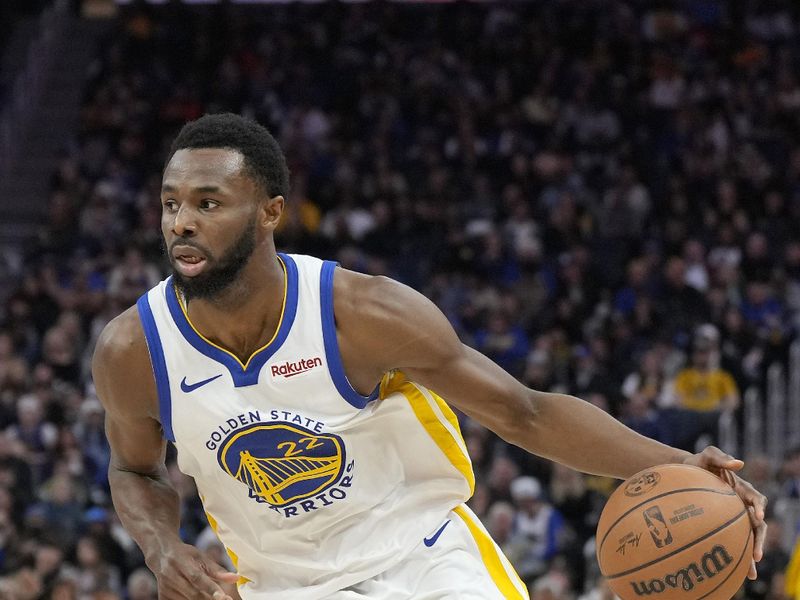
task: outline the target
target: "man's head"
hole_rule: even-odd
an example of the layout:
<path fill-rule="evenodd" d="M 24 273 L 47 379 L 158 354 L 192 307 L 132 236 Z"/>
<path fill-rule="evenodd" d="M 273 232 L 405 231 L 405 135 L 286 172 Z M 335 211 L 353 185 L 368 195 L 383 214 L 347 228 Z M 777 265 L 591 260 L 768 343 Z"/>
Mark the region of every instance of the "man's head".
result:
<path fill-rule="evenodd" d="M 162 231 L 175 282 L 188 298 L 216 298 L 233 284 L 250 259 L 256 247 L 271 237 L 280 217 L 289 185 L 289 174 L 285 158 L 276 141 L 266 129 L 254 122 L 231 113 L 205 116 L 184 126 L 172 145 L 162 179 Z"/>
<path fill-rule="evenodd" d="M 289 189 L 289 172 L 285 157 L 277 142 L 268 130 L 256 122 L 232 113 L 206 115 L 196 120 L 185 124 L 172 144 L 166 166 L 179 150 L 208 148 L 233 150 L 243 157 L 243 174 L 257 182 L 268 197 L 282 196 L 286 199 Z"/>

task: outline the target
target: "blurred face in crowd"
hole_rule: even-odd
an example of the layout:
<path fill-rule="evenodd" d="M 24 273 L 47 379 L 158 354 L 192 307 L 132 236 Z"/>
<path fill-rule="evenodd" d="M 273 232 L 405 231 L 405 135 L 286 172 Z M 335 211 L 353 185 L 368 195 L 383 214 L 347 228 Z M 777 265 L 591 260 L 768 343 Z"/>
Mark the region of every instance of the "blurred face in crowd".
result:
<path fill-rule="evenodd" d="M 54 477 L 51 487 L 51 498 L 53 503 L 57 505 L 64 505 L 75 501 L 75 491 L 70 476 L 65 474 Z"/>
<path fill-rule="evenodd" d="M 77 597 L 77 592 L 75 583 L 71 580 L 66 579 L 60 580 L 54 585 L 50 596 L 51 600 L 75 600 Z"/>
<path fill-rule="evenodd" d="M 23 429 L 31 429 L 37 427 L 43 418 L 43 411 L 40 403 L 35 396 L 29 395 L 19 401 L 17 407 L 17 418 L 20 425 Z"/>
<path fill-rule="evenodd" d="M 61 565 L 63 560 L 63 553 L 61 549 L 56 546 L 46 544 L 37 548 L 35 554 L 35 559 L 36 571 L 41 574 L 46 575 L 56 572 Z"/>
<path fill-rule="evenodd" d="M 782 467 L 785 476 L 792 477 L 800 477 L 800 449 L 793 449 L 787 457 Z"/>
<path fill-rule="evenodd" d="M 768 300 L 770 295 L 770 287 L 765 283 L 757 281 L 751 281 L 746 288 L 746 294 L 748 301 L 752 304 L 757 306 L 762 304 Z"/>
<path fill-rule="evenodd" d="M 515 498 L 514 502 L 522 512 L 530 516 L 535 516 L 538 512 L 542 505 L 540 498 L 528 496 L 522 496 L 524 497 Z"/>
<path fill-rule="evenodd" d="M 244 157 L 237 151 L 225 149 L 204 148 L 177 150 L 164 170 L 161 193 L 162 211 L 162 232 L 176 283 L 188 299 L 192 298 L 211 299 L 217 297 L 235 282 L 252 255 L 256 245 L 256 215 L 263 193 L 256 182 L 246 174 Z"/>
<path fill-rule="evenodd" d="M 646 262 L 642 259 L 637 259 L 630 262 L 628 268 L 628 280 L 631 287 L 638 289 L 646 283 L 648 272 L 648 267 Z"/>
<path fill-rule="evenodd" d="M 707 368 L 709 365 L 712 352 L 712 348 L 710 346 L 703 344 L 694 349 L 692 356 L 694 366 L 701 369 Z"/>
<path fill-rule="evenodd" d="M 131 600 L 156 600 L 157 596 L 157 592 L 156 581 L 149 571 L 142 568 L 135 570 L 130 576 L 127 585 L 128 597 Z"/>
<path fill-rule="evenodd" d="M 490 508 L 487 520 L 487 526 L 494 540 L 500 543 L 504 542 L 510 537 L 513 528 L 514 514 L 514 510 L 512 506 L 505 502 L 497 502 Z"/>
<path fill-rule="evenodd" d="M 668 283 L 674 287 L 683 287 L 685 280 L 685 263 L 680 258 L 674 257 L 669 259 L 665 268 L 665 276 Z"/>
<path fill-rule="evenodd" d="M 507 457 L 501 456 L 496 457 L 491 466 L 488 478 L 491 487 L 496 490 L 507 490 L 511 482 L 519 473 L 519 469 L 517 465 Z"/>
<path fill-rule="evenodd" d="M 101 557 L 94 541 L 88 537 L 82 537 L 78 542 L 76 550 L 77 558 L 80 567 L 85 568 L 91 568 L 97 565 L 101 562 Z"/>
<path fill-rule="evenodd" d="M 799 268 L 800 270 L 800 242 L 790 242 L 785 249 L 785 263 L 795 274 Z"/>

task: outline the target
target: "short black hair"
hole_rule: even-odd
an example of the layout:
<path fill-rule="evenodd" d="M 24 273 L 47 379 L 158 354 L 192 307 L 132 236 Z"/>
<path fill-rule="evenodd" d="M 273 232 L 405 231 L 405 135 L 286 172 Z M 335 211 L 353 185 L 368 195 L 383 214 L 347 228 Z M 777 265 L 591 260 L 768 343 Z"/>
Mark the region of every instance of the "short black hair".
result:
<path fill-rule="evenodd" d="M 172 144 L 167 161 L 171 160 L 176 151 L 183 149 L 208 148 L 223 148 L 238 151 L 243 155 L 246 173 L 260 184 L 270 197 L 281 195 L 286 199 L 289 191 L 289 171 L 285 157 L 278 143 L 268 130 L 257 122 L 232 113 L 220 113 L 205 115 L 184 125 Z"/>

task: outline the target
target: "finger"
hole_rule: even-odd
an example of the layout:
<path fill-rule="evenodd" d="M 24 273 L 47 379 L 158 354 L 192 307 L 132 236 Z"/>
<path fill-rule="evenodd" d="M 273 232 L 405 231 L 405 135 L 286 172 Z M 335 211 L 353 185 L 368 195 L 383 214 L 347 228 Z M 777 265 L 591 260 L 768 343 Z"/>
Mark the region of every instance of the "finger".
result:
<path fill-rule="evenodd" d="M 751 562 L 749 570 L 747 576 L 748 579 L 752 580 L 756 580 L 757 578 L 757 571 L 756 564 L 754 560 L 751 560 Z"/>
<path fill-rule="evenodd" d="M 237 583 L 239 578 L 238 574 L 230 572 L 222 568 L 216 563 L 204 556 L 199 556 L 198 561 L 200 562 L 199 566 L 202 571 L 202 584 L 204 587 L 199 589 L 204 590 L 212 600 L 232 600 L 228 594 L 218 585 L 217 581 L 224 583 Z"/>
<path fill-rule="evenodd" d="M 734 489 L 736 488 L 737 483 L 735 474 L 730 470 L 726 469 L 722 469 L 719 474 L 719 477 Z"/>
<path fill-rule="evenodd" d="M 204 568 L 200 568 L 190 574 L 189 578 L 194 589 L 200 592 L 202 598 L 210 598 L 214 600 L 232 600 L 207 572 Z"/>
<path fill-rule="evenodd" d="M 210 576 L 217 581 L 225 583 L 230 583 L 234 584 L 238 583 L 240 574 L 224 570 L 218 570 L 218 571 L 210 573 Z"/>
<path fill-rule="evenodd" d="M 159 588 L 165 590 L 164 600 L 194 600 L 197 596 L 197 587 L 192 574 L 196 570 L 202 575 L 200 565 L 189 563 L 174 565 L 170 569 L 166 571 L 158 578 Z M 163 599 L 159 593 L 159 600 Z"/>
<path fill-rule="evenodd" d="M 767 522 L 761 521 L 754 529 L 755 534 L 753 550 L 753 559 L 758 563 L 763 557 L 763 547 L 766 536 L 767 528 Z"/>
<path fill-rule="evenodd" d="M 707 461 L 710 466 L 737 471 L 741 470 L 745 464 L 742 460 L 738 459 L 714 446 L 709 446 L 702 451 L 701 457 Z"/>
<path fill-rule="evenodd" d="M 206 572 L 206 566 L 199 558 L 189 563 L 181 565 L 181 568 L 172 572 L 169 578 L 165 578 L 165 586 L 173 593 L 175 598 L 194 600 L 198 598 L 220 600 L 231 600 L 225 593 Z"/>
<path fill-rule="evenodd" d="M 209 577 L 218 582 L 224 583 L 235 584 L 239 582 L 239 574 L 235 572 L 230 572 L 211 559 L 207 556 L 202 556 L 201 558 L 205 572 Z"/>
<path fill-rule="evenodd" d="M 737 476 L 734 488 L 740 497 L 748 507 L 752 508 L 751 517 L 754 527 L 765 519 L 765 512 L 768 501 L 766 497 L 757 490 L 747 481 Z"/>

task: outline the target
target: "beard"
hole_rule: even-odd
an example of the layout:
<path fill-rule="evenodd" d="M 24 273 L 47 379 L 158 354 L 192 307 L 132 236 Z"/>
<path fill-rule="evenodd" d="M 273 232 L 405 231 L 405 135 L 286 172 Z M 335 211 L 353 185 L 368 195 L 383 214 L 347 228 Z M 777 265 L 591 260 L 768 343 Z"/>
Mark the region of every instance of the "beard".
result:
<path fill-rule="evenodd" d="M 168 255 L 172 268 L 172 276 L 176 286 L 183 294 L 186 302 L 195 299 L 213 300 L 217 299 L 235 283 L 244 267 L 254 251 L 256 243 L 255 238 L 256 225 L 253 219 L 231 247 L 217 259 L 203 249 L 208 265 L 205 271 L 194 277 L 185 277 L 175 268 L 172 253 L 168 251 Z M 180 239 L 175 241 L 173 245 L 181 243 L 186 244 L 188 240 Z"/>

